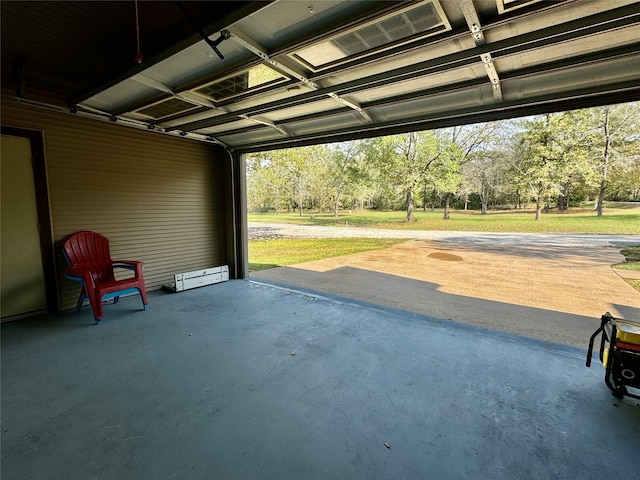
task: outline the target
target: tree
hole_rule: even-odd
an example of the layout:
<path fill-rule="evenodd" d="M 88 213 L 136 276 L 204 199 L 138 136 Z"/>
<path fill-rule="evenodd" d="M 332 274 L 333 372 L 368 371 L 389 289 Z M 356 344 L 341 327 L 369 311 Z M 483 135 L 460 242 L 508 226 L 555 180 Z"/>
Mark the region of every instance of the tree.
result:
<path fill-rule="evenodd" d="M 318 180 L 321 175 L 321 169 L 323 165 L 322 156 L 325 147 L 319 146 L 308 147 L 257 153 L 249 156 L 248 161 L 247 180 L 250 199 L 262 197 L 262 203 L 262 208 L 266 207 L 268 202 L 277 214 L 284 208 L 288 211 L 295 209 L 302 215 L 305 203 L 310 203 L 312 196 L 312 186 L 318 184 Z"/>
<path fill-rule="evenodd" d="M 280 213 L 281 208 L 288 203 L 286 199 L 290 197 L 290 181 L 284 164 L 280 161 L 281 157 L 274 152 L 262 152 L 247 156 L 247 181 L 248 199 L 252 209 L 258 208 L 264 210 L 271 208 L 275 209 L 275 213 Z"/>
<path fill-rule="evenodd" d="M 489 202 L 493 195 L 500 190 L 505 174 L 505 162 L 504 158 L 498 150 L 493 152 L 484 152 L 473 155 L 463 167 L 461 171 L 464 184 L 460 191 L 467 196 L 471 193 L 477 193 L 480 199 L 481 210 L 481 214 L 486 214 L 488 210 Z"/>
<path fill-rule="evenodd" d="M 378 172 L 378 187 L 382 186 L 383 190 L 388 194 L 390 190 L 402 195 L 406 212 L 406 222 L 414 221 L 415 197 L 416 187 L 423 178 L 430 165 L 438 158 L 439 154 L 436 148 L 436 140 L 433 131 L 415 132 L 372 139 L 364 142 L 363 146 L 365 155 L 368 161 L 374 164 Z"/>
<path fill-rule="evenodd" d="M 333 207 L 333 213 L 334 217 L 338 217 L 339 209 L 341 202 L 341 197 L 348 184 L 350 179 L 358 169 L 354 168 L 360 151 L 360 143 L 355 140 L 350 142 L 345 142 L 335 145 L 331 151 L 329 173 L 329 181 L 334 191 L 333 196 L 334 200 Z"/>
<path fill-rule="evenodd" d="M 536 204 L 536 221 L 540 221 L 543 204 L 547 208 L 553 198 L 558 198 L 560 209 L 566 208 L 572 183 L 579 178 L 584 179 L 588 178 L 587 159 L 592 140 L 583 110 L 549 114 L 522 122 L 523 129 L 515 158 L 512 164 L 517 172 L 516 180 L 520 183 L 526 183 L 529 187 Z"/>
<path fill-rule="evenodd" d="M 482 212 L 486 213 L 490 203 L 513 201 L 516 209 L 533 198 L 536 202 L 536 219 L 540 220 L 542 209 L 556 201 L 559 209 L 565 209 L 577 198 L 584 200 L 596 198 L 600 215 L 605 199 L 638 199 L 640 192 L 640 102 L 557 113 L 517 120 L 463 126 L 334 144 L 252 154 L 247 157 L 248 206 L 252 209 L 296 210 L 302 215 L 304 207 L 337 213 L 346 205 L 380 208 L 405 209 L 407 222 L 413 220 L 417 198 L 422 197 L 422 206 L 444 205 L 444 219 L 448 218 L 452 197 L 478 195 Z"/>
<path fill-rule="evenodd" d="M 519 177 L 525 181 L 529 186 L 536 203 L 536 222 L 541 219 L 542 204 L 558 191 L 558 182 L 554 168 L 558 154 L 551 131 L 552 115 L 548 114 L 543 117 L 524 122 L 525 131 L 522 135 L 517 164 L 514 164 L 519 172 Z"/>
<path fill-rule="evenodd" d="M 466 126 L 461 126 L 438 130 L 436 133 L 438 154 L 435 158 L 434 168 L 429 173 L 434 190 L 444 197 L 444 206 L 443 219 L 448 220 L 450 216 L 450 205 L 451 199 L 459 190 L 463 182 L 463 178 L 461 174 L 461 168 L 475 155 L 479 154 L 490 142 L 500 123 L 485 123 Z"/>
<path fill-rule="evenodd" d="M 596 211 L 598 216 L 603 216 L 603 206 L 611 173 L 619 163 L 623 162 L 625 158 L 638 156 L 640 148 L 640 103 L 632 103 L 609 106 L 591 109 L 596 127 L 600 129 L 600 135 L 598 145 L 601 154 L 597 157 L 595 162 L 599 177 Z"/>
<path fill-rule="evenodd" d="M 625 156 L 617 162 L 615 162 L 611 170 L 607 184 L 608 198 L 615 201 L 622 201 L 626 200 L 635 201 L 640 201 L 640 154 L 630 155 Z"/>

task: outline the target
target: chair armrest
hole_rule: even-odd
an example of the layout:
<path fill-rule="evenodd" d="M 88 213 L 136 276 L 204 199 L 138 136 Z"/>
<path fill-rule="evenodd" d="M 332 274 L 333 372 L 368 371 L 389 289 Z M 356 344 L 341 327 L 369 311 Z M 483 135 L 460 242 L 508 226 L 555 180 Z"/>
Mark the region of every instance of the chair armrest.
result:
<path fill-rule="evenodd" d="M 91 273 L 89 269 L 82 267 L 69 267 L 65 269 L 65 277 L 74 277 L 74 279 L 82 280 L 86 287 L 87 288 L 95 288 L 95 282 Z"/>
<path fill-rule="evenodd" d="M 112 264 L 122 264 L 135 267 L 136 265 L 141 264 L 142 266 L 143 262 L 142 261 L 124 260 L 112 260 Z"/>
<path fill-rule="evenodd" d="M 65 268 L 65 275 L 79 277 L 83 277 L 87 270 L 86 268 L 78 267 L 69 267 Z"/>
<path fill-rule="evenodd" d="M 144 265 L 142 261 L 120 260 L 112 260 L 112 268 L 122 268 L 134 271 L 141 274 L 144 269 Z"/>

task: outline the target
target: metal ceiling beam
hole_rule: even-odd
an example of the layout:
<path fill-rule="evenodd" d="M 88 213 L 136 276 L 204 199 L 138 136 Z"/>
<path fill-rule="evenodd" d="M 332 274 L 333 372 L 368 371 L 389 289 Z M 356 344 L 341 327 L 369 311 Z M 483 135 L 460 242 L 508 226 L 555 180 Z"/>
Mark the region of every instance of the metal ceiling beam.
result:
<path fill-rule="evenodd" d="M 460 28 L 448 32 L 444 32 L 432 37 L 425 37 L 409 45 L 402 45 L 386 50 L 368 55 L 363 58 L 357 58 L 347 62 L 331 68 L 324 69 L 311 77 L 316 81 L 326 76 L 330 76 L 338 72 L 361 69 L 365 65 L 372 64 L 385 57 L 406 53 L 407 51 L 418 50 L 427 45 L 437 44 L 441 42 L 449 42 L 464 38 L 468 35 L 469 29 Z M 505 24 L 519 21 L 533 14 L 541 15 L 548 11 L 552 15 L 552 11 L 561 8 L 565 5 L 575 2 L 575 0 L 560 0 L 557 2 L 544 2 L 528 6 L 511 13 L 499 15 L 495 21 L 486 24 L 482 29 L 484 31 L 499 27 Z"/>
<path fill-rule="evenodd" d="M 139 72 L 130 79 L 158 91 L 192 104 L 224 112 L 242 119 L 275 129 L 282 135 L 290 136 L 289 132 L 275 123 L 242 113 L 238 114 L 190 91 L 177 92 L 172 88 Z M 315 90 L 321 88 L 316 84 L 308 80 L 303 74 L 270 58 L 266 49 L 251 39 L 239 29 L 230 27 L 228 31 L 231 39 L 259 57 L 265 62 L 284 74 L 294 78 L 302 83 Z M 364 118 L 371 122 L 371 117 L 354 102 L 350 102 L 331 92 L 326 95 L 357 112 Z M 166 98 L 150 102 L 146 101 L 132 109 L 131 108 L 111 113 L 115 116 L 130 111 L 138 110 L 147 106 L 167 99 Z M 169 127 L 167 131 L 185 131 L 184 129 Z M 158 119 L 158 123 L 162 123 L 163 119 Z"/>
<path fill-rule="evenodd" d="M 275 57 L 287 54 L 305 46 L 330 37 L 340 31 L 343 26 L 303 42 L 296 42 L 269 54 L 265 48 L 253 40 L 238 28 L 231 27 L 227 29 L 237 38 L 233 39 L 260 58 L 260 60 L 235 66 L 226 72 L 243 71 L 268 59 L 275 68 L 305 84 L 314 90 L 319 88 L 318 80 L 338 71 L 347 71 L 389 56 L 406 51 L 406 46 L 402 46 L 354 60 L 330 69 L 325 69 L 320 73 L 308 78 L 298 71 L 275 60 Z M 485 29 L 493 28 L 529 15 L 533 13 L 538 14 L 547 10 L 563 6 L 555 1 L 553 5 L 539 4 L 527 7 L 519 11 L 501 15 L 498 21 L 487 25 Z M 456 38 L 461 38 L 467 34 L 461 29 L 458 33 L 451 32 L 444 38 L 440 35 L 436 37 L 426 37 L 410 45 L 408 49 L 413 50 L 441 41 L 450 41 Z M 212 82 L 211 76 L 209 76 L 172 89 L 177 93 L 185 93 Z M 226 100 L 215 102 L 218 106 L 222 107 L 236 103 L 250 96 L 253 92 L 248 92 Z M 135 108 L 121 109 L 113 114 L 121 114 L 131 110 L 143 108 L 158 101 L 157 97 L 136 104 Z M 366 17 L 374 18 L 382 13 L 389 13 L 400 8 L 396 2 L 385 8 L 371 13 Z M 354 110 L 360 108 L 360 112 L 363 116 L 368 115 L 360 106 L 352 102 Z M 361 24 L 365 19 L 361 19 L 351 24 L 356 25 Z M 468 27 L 471 31 L 475 30 L 473 23 Z M 562 3 L 570 3 L 575 0 L 566 0 Z M 463 3 L 470 0 L 458 0 Z M 477 25 L 481 24 L 478 18 Z"/>
<path fill-rule="evenodd" d="M 311 32 L 302 40 L 296 39 L 287 44 L 281 45 L 271 52 L 272 56 L 286 55 L 328 39 L 349 30 L 393 13 L 405 7 L 411 2 L 415 3 L 421 0 L 406 0 L 402 1 L 394 0 L 377 0 L 373 2 L 369 2 L 369 9 L 365 12 L 358 14 L 350 19 L 342 20 L 344 23 L 328 27 L 330 29 L 322 28 L 321 31 Z M 371 9 L 373 4 L 376 9 Z"/>
<path fill-rule="evenodd" d="M 197 105 L 209 108 L 216 108 L 214 104 L 208 100 L 199 98 L 197 95 L 189 92 L 185 92 L 181 94 L 177 94 L 168 86 L 142 74 L 138 74 L 131 77 L 131 80 L 141 84 L 155 89 L 170 96 L 159 101 L 160 102 L 172 97 L 174 98 L 178 98 L 195 106 Z M 144 123 L 151 129 L 156 128 L 156 124 L 160 122 L 162 119 L 157 120 L 159 121 L 153 122 L 149 121 Z M 227 146 L 213 137 L 207 136 L 213 142 L 218 143 L 226 148 Z M 109 114 L 114 118 L 118 118 L 123 112 L 119 114 Z M 86 106 L 81 103 L 79 106 L 86 109 L 91 107 Z"/>
<path fill-rule="evenodd" d="M 313 120 L 325 117 L 329 117 L 338 114 L 353 113 L 353 110 L 347 107 L 339 107 L 332 110 L 316 112 L 314 113 L 287 119 L 277 122 L 277 125 L 284 129 L 287 124 L 289 124 L 300 122 L 307 120 Z M 234 128 L 226 130 L 220 130 L 215 132 L 216 138 L 225 137 L 250 132 L 265 127 L 258 124 L 241 128 Z"/>
<path fill-rule="evenodd" d="M 72 107 L 85 101 L 145 70 L 151 66 L 155 65 L 199 42 L 201 39 L 200 34 L 194 33 L 160 53 L 151 57 L 145 58 L 144 62 L 135 66 L 95 87 L 87 91 L 68 99 L 68 105 Z M 264 8 L 275 0 L 270 0 L 263 2 L 253 2 L 240 8 L 221 20 L 214 23 L 202 29 L 210 35 L 222 29 L 232 23 L 234 23 Z"/>
<path fill-rule="evenodd" d="M 555 44 L 622 28 L 640 23 L 640 4 L 635 4 L 628 8 L 623 8 L 620 13 L 624 17 L 619 19 L 614 15 L 602 15 L 598 14 L 593 16 L 600 19 L 595 26 L 580 19 L 566 24 L 570 30 L 549 27 L 539 30 L 487 44 L 471 49 L 443 56 L 358 80 L 347 82 L 337 86 L 342 94 L 357 91 L 363 87 L 372 88 L 385 85 L 390 78 L 396 81 L 409 80 L 418 76 L 442 72 L 470 65 L 476 61 L 476 57 L 486 54 L 491 54 L 493 59 L 504 57 Z M 557 30 L 562 31 L 557 37 L 552 37 Z"/>
<path fill-rule="evenodd" d="M 640 42 L 634 44 L 609 50 L 582 55 L 573 59 L 571 63 L 566 58 L 526 68 L 503 75 L 503 80 L 513 80 L 551 71 L 564 69 L 571 66 L 580 65 L 586 65 L 604 60 L 612 60 L 634 55 L 640 50 Z M 485 79 L 473 79 L 433 88 L 428 90 L 408 93 L 369 102 L 365 103 L 365 108 L 377 108 L 433 96 L 445 93 L 473 88 L 485 84 Z M 339 111 L 333 110 L 303 115 L 282 120 L 277 123 L 281 126 L 294 124 L 316 119 L 325 116 L 329 116 L 339 113 L 344 113 L 349 110 L 344 108 Z M 225 137 L 252 131 L 260 127 L 254 126 L 239 130 L 231 130 L 216 132 L 217 137 Z"/>
<path fill-rule="evenodd" d="M 378 2 L 386 7 L 379 8 L 363 17 L 359 17 L 357 21 L 351 22 L 354 26 L 364 21 L 369 17 L 374 18 L 379 15 L 397 10 L 401 5 L 398 1 L 386 2 Z M 210 74 L 205 77 L 192 81 L 184 85 L 176 86 L 173 90 L 176 94 L 197 89 L 213 81 Z M 225 70 L 223 76 L 230 75 L 236 72 L 241 72 L 247 69 L 262 63 L 262 56 L 258 55 L 259 59 L 254 62 L 246 62 L 235 65 Z M 235 96 L 231 99 L 223 100 L 215 103 L 221 107 L 235 103 L 253 95 L 253 92 L 248 92 Z M 156 102 L 158 98 L 151 98 L 137 104 L 133 107 L 126 109 L 122 109 L 112 114 L 122 114 L 128 111 L 143 108 Z M 321 37 L 314 36 L 312 39 L 302 42 L 297 42 L 288 46 L 289 49 L 296 49 L 301 48 L 310 42 L 314 42 L 330 33 L 324 32 Z M 281 48 L 277 53 L 269 55 L 273 65 L 277 65 L 279 69 L 286 68 L 295 72 L 290 66 L 286 66 L 275 60 L 275 57 L 283 54 Z M 330 34 L 333 34 L 348 26 L 342 25 L 331 30 Z M 245 40 L 250 44 L 253 42 L 245 36 Z M 226 28 L 233 33 L 234 29 L 230 27 Z M 254 47 L 260 49 L 256 41 Z M 234 30 L 240 36 L 238 28 Z M 313 81 L 307 79 L 306 81 L 313 83 Z M 128 79 L 122 77 L 121 81 Z M 292 79 L 291 84 L 296 83 Z M 277 86 L 279 87 L 287 85 L 286 84 Z M 271 3 L 278 0 L 271 0 Z M 302 75 L 299 71 L 297 75 Z M 295 78 L 296 74 L 291 76 Z"/>
<path fill-rule="evenodd" d="M 224 104 L 232 104 L 232 102 L 215 102 L 198 94 L 195 90 L 211 82 L 211 77 L 209 74 L 206 81 L 202 80 L 198 82 L 191 82 L 186 86 L 181 86 L 170 88 L 171 92 L 170 95 L 180 95 L 186 98 L 190 95 L 198 97 L 203 101 L 206 101 L 223 112 L 230 111 L 224 109 Z M 121 115 L 125 113 L 141 109 L 154 104 L 163 99 L 170 98 L 167 96 L 163 97 L 151 96 L 139 102 L 122 107 L 112 112 L 115 115 Z M 227 71 L 227 73 L 240 72 L 261 63 L 258 59 L 254 64 L 248 64 L 244 63 L 239 65 L 235 65 Z M 132 80 L 138 78 L 141 74 L 137 74 L 129 79 Z M 233 99 L 243 98 L 245 95 L 239 95 Z M 249 91 L 249 95 L 254 93 Z M 196 104 L 202 104 L 198 102 Z"/>
<path fill-rule="evenodd" d="M 283 128 L 276 124 L 272 122 L 258 119 L 254 117 L 249 117 L 245 115 L 240 115 L 239 117 L 245 120 L 247 120 L 257 124 L 266 126 L 273 129 L 277 131 L 281 134 L 288 137 L 292 135 Z"/>
<path fill-rule="evenodd" d="M 186 91 L 181 93 L 177 93 L 170 87 L 143 74 L 138 74 L 130 78 L 132 80 L 146 86 L 150 87 L 184 101 L 196 105 L 213 109 L 219 109 L 214 102 L 195 93 Z M 136 109 L 143 108 L 144 107 L 139 107 Z"/>
<path fill-rule="evenodd" d="M 476 47 L 481 46 L 485 44 L 485 40 L 482 29 L 479 17 L 472 0 L 458 0 Z M 490 53 L 484 53 L 480 58 L 491 83 L 494 97 L 498 101 L 502 100 L 502 91 L 499 77 Z"/>
<path fill-rule="evenodd" d="M 231 27 L 227 28 L 232 34 L 236 32 L 237 40 L 241 39 L 247 43 L 246 47 L 261 59 L 254 62 L 241 64 L 227 70 L 223 75 L 227 75 L 236 71 L 240 72 L 259 64 L 267 58 L 274 67 L 306 84 L 311 88 L 319 88 L 318 84 L 294 69 L 277 61 L 275 57 L 285 54 L 289 50 L 293 51 L 311 43 L 315 43 L 320 39 L 332 36 L 351 25 L 359 25 L 380 15 L 387 14 L 405 6 L 400 1 L 384 2 L 378 2 L 385 6 L 353 21 L 348 25 L 342 25 L 320 35 L 306 40 L 288 45 L 285 49 L 279 48 L 277 53 L 267 54 L 266 49 L 250 39 L 247 35 L 243 35 L 239 29 Z M 213 81 L 211 75 L 207 76 L 185 85 L 175 87 L 173 91 L 177 94 L 183 92 L 194 90 Z M 118 111 L 114 111 L 113 114 L 122 114 L 128 111 L 140 109 L 157 102 L 157 98 L 153 98 L 137 103 L 135 107 L 123 108 Z M 215 102 L 220 107 L 233 104 L 253 94 L 251 91 L 247 93 L 235 96 L 231 99 Z M 375 122 L 357 103 L 350 101 L 351 108 L 359 112 L 366 121 Z M 427 43 L 433 42 L 433 37 L 429 37 Z M 420 43 L 412 45 L 412 49 Z"/>
<path fill-rule="evenodd" d="M 323 132 L 299 136 L 294 139 L 285 140 L 279 139 L 256 142 L 251 144 L 244 144 L 238 148 L 233 148 L 233 152 L 244 153 L 312 145 L 322 143 L 339 142 L 395 134 L 449 127 L 512 118 L 606 105 L 640 100 L 640 85 L 632 81 L 597 87 L 591 87 L 575 90 L 570 97 L 559 98 L 555 93 L 516 101 L 505 101 L 497 110 L 493 104 L 480 106 L 475 108 L 449 112 L 446 116 L 422 117 L 408 118 L 400 122 L 396 121 L 379 123 L 374 126 L 358 126 L 337 131 L 329 135 Z"/>
<path fill-rule="evenodd" d="M 313 93 L 304 96 L 288 97 L 292 100 L 287 99 L 280 101 L 283 102 L 291 101 L 295 102 L 288 105 L 288 106 L 303 105 L 310 102 L 316 101 L 317 99 L 313 97 Z M 269 110 L 265 109 L 259 112 L 252 111 L 251 109 L 245 109 L 247 110 L 242 110 L 242 114 L 249 116 L 260 114 L 268 113 Z M 154 98 L 145 101 L 140 104 L 135 106 L 136 109 L 149 105 L 158 101 L 158 98 Z M 225 105 L 231 105 L 237 101 L 247 96 L 239 96 L 230 101 L 226 102 L 220 102 L 216 103 L 220 106 Z M 407 69 L 407 73 L 408 79 L 417 74 L 413 66 Z M 189 89 L 198 88 L 191 85 L 187 88 L 174 89 L 174 91 L 179 92 L 186 93 Z M 358 83 L 353 84 L 352 91 L 357 92 L 362 89 L 360 82 L 356 82 Z M 466 61 L 463 60 L 459 66 L 463 66 L 468 64 L 473 63 L 471 58 L 465 58 Z M 388 83 L 388 76 L 386 73 L 382 75 L 382 79 L 381 84 Z M 284 106 L 281 104 L 273 104 L 272 102 L 273 108 L 270 110 L 276 110 Z M 222 121 L 224 117 L 220 116 L 215 117 L 219 119 L 213 124 L 210 126 L 214 126 Z M 491 28 L 496 25 L 500 25 L 505 22 L 501 21 L 488 26 L 484 28 Z M 124 113 L 128 110 L 132 110 L 132 108 L 127 109 L 123 109 L 119 112 L 113 112 L 116 114 L 120 114 Z M 340 93 L 344 95 L 350 92 L 345 90 L 343 89 Z M 259 46 L 254 45 L 251 47 L 259 50 Z M 332 88 L 329 93 L 337 93 Z M 455 68 L 457 65 L 450 65 L 449 64 L 450 68 Z M 343 87 L 349 87 L 351 84 L 344 84 Z M 397 81 L 402 81 L 401 77 L 394 80 Z M 368 78 L 374 79 L 379 76 L 373 76 Z M 197 84 L 200 85 L 206 83 L 201 81 Z M 554 7 L 548 7 L 548 6 L 543 9 L 546 10 Z M 305 79 L 308 81 L 315 83 L 313 80 Z M 374 88 L 374 85 L 369 85 L 369 88 Z M 225 121 L 231 121 L 229 116 Z M 505 52 L 505 54 L 510 54 L 514 52 Z M 544 33 L 550 32 L 548 28 Z M 243 39 L 249 43 L 251 40 Z M 608 19 L 604 18 L 601 20 L 605 21 Z M 225 108 L 221 108 L 221 110 L 225 111 Z M 362 108 L 358 105 L 353 106 Z M 173 119 L 177 118 L 174 115 Z M 274 59 L 273 62 L 277 63 Z M 519 17 L 513 17 L 517 19 Z M 238 34 L 239 37 L 242 34 Z M 391 53 L 394 51 L 390 51 Z M 186 122 L 187 124 L 190 122 Z M 497 71 L 496 74 L 497 77 Z"/>
<path fill-rule="evenodd" d="M 294 78 L 313 90 L 321 90 L 320 85 L 308 79 L 304 74 L 273 59 L 269 54 L 266 48 L 251 38 L 237 27 L 230 27 L 231 39 L 240 45 L 257 55 L 266 63 L 287 76 Z M 342 98 L 334 92 L 326 94 L 336 101 L 356 111 L 368 122 L 372 124 L 373 120 L 357 103 Z"/>
<path fill-rule="evenodd" d="M 266 48 L 251 38 L 237 27 L 230 27 L 229 30 L 231 34 L 231 40 L 258 56 L 265 62 L 275 68 L 282 73 L 296 79 L 310 88 L 314 89 L 318 89 L 319 85 L 309 80 L 306 76 L 299 72 L 274 60 L 269 54 Z"/>
<path fill-rule="evenodd" d="M 170 95 L 175 95 L 173 89 L 166 85 L 145 75 L 141 73 L 135 75 L 130 78 L 137 83 L 150 87 L 162 92 L 166 93 Z"/>
<path fill-rule="evenodd" d="M 484 44 L 485 40 L 478 14 L 472 0 L 459 0 L 459 4 L 464 16 L 476 46 L 480 46 Z"/>
<path fill-rule="evenodd" d="M 213 136 L 187 132 L 169 131 L 161 128 L 157 128 L 154 124 L 147 122 L 124 117 L 117 117 L 110 114 L 91 107 L 86 107 L 79 105 L 71 110 L 72 114 L 106 122 L 115 123 L 130 127 L 167 135 L 184 137 L 199 141 L 202 141 L 216 144 L 228 150 L 228 145 Z M 50 106 L 43 104 L 39 106 L 47 108 L 51 108 Z M 69 110 L 65 109 L 68 113 Z"/>
<path fill-rule="evenodd" d="M 195 44 L 202 40 L 198 33 L 194 33 L 160 53 L 151 57 L 146 58 L 142 64 L 138 64 L 119 75 L 83 93 L 68 99 L 68 106 L 73 107 L 133 76 L 144 71 L 146 69 L 161 62 Z M 211 35 L 269 6 L 275 0 L 268 0 L 266 1 L 255 1 L 241 7 L 220 20 L 213 23 L 201 29 L 208 35 Z"/>
<path fill-rule="evenodd" d="M 364 108 L 378 108 L 434 96 L 444 93 L 448 93 L 477 87 L 485 84 L 485 79 L 473 79 L 434 88 L 427 91 L 422 91 L 403 94 L 366 103 Z M 635 54 L 640 50 L 640 43 L 631 46 L 623 47 L 610 51 L 602 52 L 596 57 L 590 54 L 581 56 L 580 66 L 601 60 L 621 58 Z M 560 70 L 568 66 L 565 60 L 558 60 L 542 66 L 537 66 L 513 72 L 503 77 L 503 80 L 511 80 L 556 70 Z M 294 124 L 316 119 L 322 116 L 330 116 L 338 112 L 329 111 L 293 117 L 279 121 L 279 126 Z M 235 130 L 216 132 L 220 138 L 242 132 Z"/>
<path fill-rule="evenodd" d="M 317 101 L 330 93 L 343 95 L 377 87 L 430 74 L 437 73 L 466 66 L 476 62 L 478 57 L 490 53 L 493 58 L 511 55 L 561 42 L 572 40 L 640 23 L 640 5 L 636 3 L 562 24 L 512 37 L 488 44 L 410 65 L 379 74 L 359 79 L 261 105 L 239 110 L 234 114 L 217 116 L 211 119 L 205 119 L 173 127 L 189 131 L 221 124 L 232 119 L 236 114 L 253 115 L 263 114 L 284 108 L 288 108 Z"/>
<path fill-rule="evenodd" d="M 214 110 L 220 110 L 226 113 L 230 113 L 228 109 L 219 107 L 212 101 L 201 97 L 196 93 L 187 91 L 180 93 L 175 93 L 173 89 L 164 84 L 141 74 L 133 76 L 132 80 L 155 89 L 171 95 L 189 103 L 202 106 Z M 288 132 L 274 123 L 269 121 L 262 120 L 242 114 L 237 116 L 239 118 L 250 121 L 259 125 L 268 127 L 274 129 L 284 136 L 291 136 Z M 157 120 L 161 123 L 163 119 Z"/>
<path fill-rule="evenodd" d="M 560 70 L 570 67 L 586 65 L 604 60 L 612 60 L 636 55 L 640 49 L 640 42 L 634 44 L 609 50 L 586 54 L 570 59 L 562 59 L 549 62 L 506 73 L 501 76 L 503 81 L 527 77 L 556 70 Z M 457 90 L 481 86 L 485 83 L 484 79 L 478 78 L 440 86 L 426 90 L 402 94 L 365 103 L 365 108 L 375 108 L 441 94 Z M 280 122 L 283 123 L 289 123 L 297 121 L 297 118 L 291 118 Z"/>
<path fill-rule="evenodd" d="M 502 91 L 499 76 L 495 68 L 491 54 L 489 53 L 480 56 L 492 86 L 493 95 L 496 100 L 502 100 Z"/>
<path fill-rule="evenodd" d="M 341 97 L 335 93 L 328 93 L 328 96 L 357 112 L 369 123 L 374 123 L 372 118 L 359 104 L 353 101 L 349 101 Z"/>
<path fill-rule="evenodd" d="M 158 127 L 165 128 L 165 123 L 180 119 L 185 118 L 184 112 L 178 113 L 169 115 L 156 120 L 155 122 Z M 197 107 L 189 111 L 189 116 L 197 115 L 208 111 L 209 109 L 202 107 Z M 127 116 L 127 113 L 122 114 Z"/>

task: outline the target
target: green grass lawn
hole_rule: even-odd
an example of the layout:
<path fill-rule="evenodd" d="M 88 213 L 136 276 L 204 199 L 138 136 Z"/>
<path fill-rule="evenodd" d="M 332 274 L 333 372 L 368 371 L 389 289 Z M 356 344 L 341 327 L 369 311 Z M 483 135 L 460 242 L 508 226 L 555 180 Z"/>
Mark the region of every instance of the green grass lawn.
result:
<path fill-rule="evenodd" d="M 617 269 L 621 270 L 640 271 L 640 245 L 636 246 L 629 246 L 622 249 L 620 253 L 625 256 L 625 262 L 613 266 Z M 626 281 L 636 289 L 640 292 L 640 280 L 627 279 Z"/>
<path fill-rule="evenodd" d="M 629 261 L 631 262 L 626 262 L 614 265 L 615 269 L 625 270 L 636 271 L 640 271 L 640 262 L 638 261 Z"/>
<path fill-rule="evenodd" d="M 405 242 L 407 239 L 382 239 L 360 238 L 334 238 L 330 239 L 282 239 L 250 240 L 248 245 L 249 253 L 249 267 L 251 272 L 281 266 L 291 265 L 313 260 L 340 256 L 367 251 L 383 249 L 398 243 Z"/>
<path fill-rule="evenodd" d="M 329 214 L 317 214 L 305 213 L 302 217 L 295 213 L 281 214 L 248 214 L 249 221 L 256 221 L 331 226 L 359 226 L 375 228 L 406 230 L 441 230 L 491 232 L 590 234 L 640 234 L 640 204 L 638 208 L 628 209 L 617 208 L 605 210 L 603 217 L 599 217 L 590 209 L 574 209 L 564 213 L 551 212 L 542 214 L 541 221 L 535 222 L 535 211 L 491 211 L 484 216 L 476 211 L 451 211 L 449 220 L 444 220 L 442 210 L 415 212 L 416 221 L 409 223 L 405 222 L 405 213 L 401 211 L 379 211 L 367 210 L 350 212 L 341 212 L 337 218 Z"/>

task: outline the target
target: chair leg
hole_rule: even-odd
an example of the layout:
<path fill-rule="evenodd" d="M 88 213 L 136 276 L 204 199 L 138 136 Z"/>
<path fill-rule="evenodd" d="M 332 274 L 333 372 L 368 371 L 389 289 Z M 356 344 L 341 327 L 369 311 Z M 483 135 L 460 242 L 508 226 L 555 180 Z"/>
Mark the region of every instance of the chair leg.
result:
<path fill-rule="evenodd" d="M 102 300 L 101 296 L 96 292 L 92 292 L 92 294 L 90 297 L 90 301 L 94 317 L 94 324 L 99 325 L 97 324 L 102 324 L 103 309 Z"/>
<path fill-rule="evenodd" d="M 77 312 L 81 312 L 80 311 L 83 305 L 84 300 L 89 297 L 85 294 L 81 294 L 79 297 L 77 304 Z"/>
<path fill-rule="evenodd" d="M 85 288 L 83 284 L 80 294 L 77 305 L 77 312 L 80 312 L 81 309 L 83 304 L 84 300 L 89 298 Z"/>
<path fill-rule="evenodd" d="M 149 308 L 146 292 L 145 288 L 138 288 L 142 301 L 144 310 L 148 310 Z"/>

